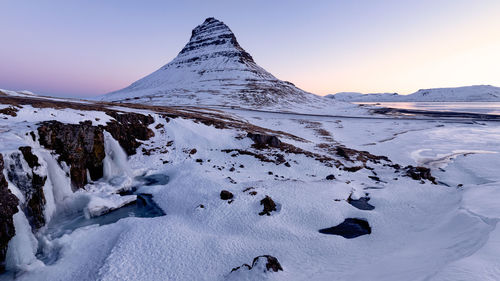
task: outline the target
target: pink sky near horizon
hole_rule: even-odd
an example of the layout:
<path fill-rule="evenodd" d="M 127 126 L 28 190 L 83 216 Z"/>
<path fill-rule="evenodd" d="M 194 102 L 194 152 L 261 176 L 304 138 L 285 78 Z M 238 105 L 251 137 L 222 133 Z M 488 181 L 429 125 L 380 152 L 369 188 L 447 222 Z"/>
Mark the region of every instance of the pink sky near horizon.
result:
<path fill-rule="evenodd" d="M 34 1 L 6 1 L 0 3 L 0 9 L 7 12 L 0 20 L 0 38 L 4 39 L 0 47 L 0 88 L 63 96 L 93 96 L 120 89 L 154 71 L 174 58 L 188 40 L 192 29 L 207 17 L 213 16 L 225 22 L 235 33 L 240 43 L 254 58 L 257 63 L 279 78 L 291 82 L 307 91 L 322 95 L 343 91 L 412 93 L 422 88 L 453 87 L 482 84 L 499 86 L 500 42 L 500 1 L 431 0 L 419 1 L 371 0 L 349 1 L 319 1 L 312 5 L 300 1 L 274 2 L 258 1 L 228 5 L 228 1 L 216 1 L 211 4 L 201 1 L 188 1 L 181 3 L 118 1 L 95 2 L 54 0 L 46 2 Z"/>

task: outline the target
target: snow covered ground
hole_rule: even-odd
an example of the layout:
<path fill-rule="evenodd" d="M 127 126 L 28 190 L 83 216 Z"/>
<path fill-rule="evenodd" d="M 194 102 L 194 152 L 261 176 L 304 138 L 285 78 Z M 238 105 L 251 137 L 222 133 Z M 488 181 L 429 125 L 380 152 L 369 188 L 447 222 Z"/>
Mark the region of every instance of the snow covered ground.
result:
<path fill-rule="evenodd" d="M 155 136 L 142 146 L 153 153 L 139 153 L 126 159 L 114 140 L 107 138 L 108 176 L 102 181 L 89 185 L 85 194 L 64 192 L 64 184 L 57 185 L 61 180 L 51 180 L 54 195 L 53 212 L 65 205 L 93 210 L 98 216 L 102 206 L 118 207 L 125 202 L 109 199 L 116 195 L 110 179 L 117 175 L 161 174 L 170 177 L 167 184 L 141 186 L 139 192 L 150 194 L 167 215 L 151 218 L 128 217 L 111 224 L 81 227 L 53 239 L 44 236 L 43 230 L 33 237 L 22 211 L 15 215 L 16 235 L 10 243 L 7 263 L 9 271 L 0 278 L 22 280 L 235 280 L 243 277 L 252 280 L 494 280 L 500 278 L 498 255 L 500 237 L 496 226 L 500 213 L 496 201 L 500 185 L 497 166 L 500 162 L 500 129 L 499 123 L 429 120 L 361 119 L 298 115 L 227 109 L 228 114 L 257 126 L 286 132 L 300 138 L 281 136 L 280 140 L 319 154 L 329 155 L 325 147 L 338 144 L 388 157 L 396 164 L 430 166 L 440 184 L 422 183 L 396 173 L 392 168 L 367 161 L 368 169 L 351 172 L 327 166 L 302 154 L 284 153 L 272 148 L 262 153 L 270 157 L 280 152 L 291 166 L 261 161 L 254 156 L 222 151 L 236 149 L 251 150 L 252 141 L 239 129 L 218 129 L 186 118 L 165 119 L 153 112 Z M 17 114 L 0 120 L 2 153 L 5 157 L 22 145 L 31 145 L 51 169 L 64 173 L 46 151 L 25 135 L 38 121 L 54 119 L 69 123 L 90 120 L 97 125 L 113 119 L 104 113 L 71 109 L 37 109 L 25 104 Z M 319 229 L 335 226 L 350 217 L 367 219 L 372 229 L 371 234 L 351 239 L 318 233 Z M 265 273 L 261 272 L 231 273 L 231 269 L 250 262 L 259 255 L 272 255 L 279 260 L 284 271 Z M 368 193 L 375 211 L 357 210 L 346 201 L 348 197 L 361 197 Z M 57 248 L 57 257 L 45 264 L 34 255 L 41 244 L 48 251 Z M 270 195 L 278 207 L 270 216 L 259 216 L 263 208 L 259 201 Z M 221 189 L 235 194 L 232 203 L 220 199 Z M 68 196 L 63 206 L 56 195 L 59 191 Z M 324 178 L 333 173 L 337 179 L 330 181 Z M 86 204 L 81 205 L 81 196 L 89 197 Z M 349 167 L 357 164 L 345 161 Z M 380 180 L 371 179 L 375 174 Z"/>

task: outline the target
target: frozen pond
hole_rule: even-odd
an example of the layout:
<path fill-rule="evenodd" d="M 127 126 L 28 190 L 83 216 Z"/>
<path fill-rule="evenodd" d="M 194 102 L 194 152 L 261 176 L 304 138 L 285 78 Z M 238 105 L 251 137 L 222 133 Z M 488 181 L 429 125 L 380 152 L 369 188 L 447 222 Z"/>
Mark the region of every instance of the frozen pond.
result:
<path fill-rule="evenodd" d="M 416 110 L 441 111 L 471 113 L 500 115 L 500 102 L 354 102 L 355 104 L 372 105 L 389 108 Z"/>

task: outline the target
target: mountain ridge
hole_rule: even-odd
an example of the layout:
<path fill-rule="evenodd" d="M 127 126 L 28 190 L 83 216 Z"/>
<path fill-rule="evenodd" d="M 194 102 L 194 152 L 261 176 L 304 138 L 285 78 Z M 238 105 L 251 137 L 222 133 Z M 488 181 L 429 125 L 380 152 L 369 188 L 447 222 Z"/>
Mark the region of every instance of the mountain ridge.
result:
<path fill-rule="evenodd" d="M 421 89 L 409 95 L 402 95 L 395 93 L 373 93 L 365 94 L 354 92 L 342 92 L 325 96 L 325 97 L 340 101 L 355 102 L 420 102 L 483 102 L 491 102 L 500 101 L 500 88 L 489 85 L 475 85 L 471 86 L 444 88 Z"/>

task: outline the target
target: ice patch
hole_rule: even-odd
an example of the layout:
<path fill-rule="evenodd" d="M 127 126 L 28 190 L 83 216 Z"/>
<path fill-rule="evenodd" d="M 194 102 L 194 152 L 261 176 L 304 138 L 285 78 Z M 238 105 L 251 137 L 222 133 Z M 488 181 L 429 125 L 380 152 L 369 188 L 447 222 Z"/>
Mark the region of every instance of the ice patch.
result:
<path fill-rule="evenodd" d="M 113 179 L 115 177 L 122 176 L 131 177 L 133 173 L 128 165 L 128 158 L 125 152 L 118 142 L 113 138 L 109 132 L 104 131 L 105 147 L 105 151 L 106 155 L 103 163 L 104 175 L 104 179 L 109 180 Z"/>
<path fill-rule="evenodd" d="M 411 157 L 416 161 L 417 165 L 430 167 L 435 168 L 443 168 L 447 166 L 452 160 L 459 156 L 465 155 L 476 154 L 480 154 L 497 153 L 496 151 L 480 150 L 454 150 L 449 153 L 438 153 L 431 149 L 419 149 L 411 153 Z"/>
<path fill-rule="evenodd" d="M 38 243 L 31 230 L 31 227 L 23 211 L 20 210 L 13 216 L 16 233 L 9 243 L 6 258 L 6 269 L 13 271 L 24 271 L 32 269 L 43 264 L 35 257 L 38 245 Z"/>
<path fill-rule="evenodd" d="M 121 196 L 117 194 L 111 194 L 106 196 L 91 196 L 88 204 L 84 212 L 86 218 L 96 217 L 108 213 L 113 210 L 120 208 L 135 201 L 138 197 L 135 195 L 129 195 Z"/>

